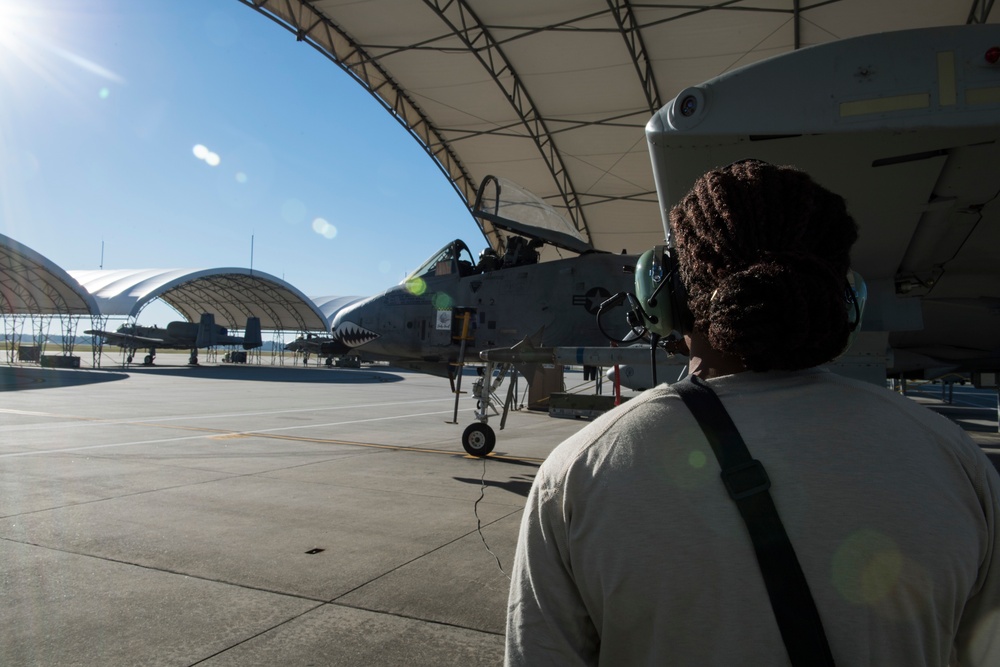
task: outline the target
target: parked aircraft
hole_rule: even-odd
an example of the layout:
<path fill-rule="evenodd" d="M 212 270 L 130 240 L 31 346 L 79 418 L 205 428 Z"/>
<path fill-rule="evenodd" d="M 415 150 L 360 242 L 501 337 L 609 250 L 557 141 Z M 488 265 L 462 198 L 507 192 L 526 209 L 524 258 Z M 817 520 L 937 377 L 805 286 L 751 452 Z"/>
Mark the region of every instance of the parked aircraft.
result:
<path fill-rule="evenodd" d="M 867 282 L 867 302 L 860 335 L 847 353 L 829 365 L 836 372 L 882 384 L 887 376 L 931 379 L 956 372 L 970 374 L 977 385 L 997 387 L 1000 367 L 1000 279 L 994 253 L 1000 242 L 1000 174 L 994 167 L 1000 157 L 1000 25 L 971 25 L 876 34 L 807 48 L 747 66 L 681 92 L 652 118 L 646 128 L 666 237 L 669 233 L 667 213 L 704 171 L 748 157 L 797 166 L 845 198 L 861 232 L 851 262 Z M 617 369 L 617 378 L 626 386 L 640 390 L 658 382 L 653 364 L 632 362 Z"/>
<path fill-rule="evenodd" d="M 509 232 L 499 253 L 486 248 L 476 261 L 464 241 L 456 240 L 444 246 L 397 286 L 339 311 L 332 324 L 334 339 L 373 358 L 389 360 L 400 366 L 457 380 L 461 376 L 456 372 L 467 359 L 477 363 L 479 350 L 510 347 L 532 335 L 541 346 L 608 344 L 596 324 L 595 316 L 602 302 L 617 292 L 631 288 L 636 257 L 597 252 L 561 215 L 511 182 L 488 177 L 481 188 L 473 214 L 490 220 L 496 227 Z M 539 263 L 539 249 L 548 244 L 570 257 Z M 482 446 L 493 447 L 493 432 L 482 429 L 471 437 L 481 438 L 476 453 L 483 454 Z M 616 328 L 622 336 L 628 329 L 622 316 Z M 468 447 L 469 429 L 462 440 Z"/>
<path fill-rule="evenodd" d="M 155 359 L 157 349 L 185 349 L 190 350 L 189 364 L 194 365 L 198 364 L 198 349 L 217 346 L 241 346 L 246 350 L 262 347 L 262 342 L 260 319 L 256 317 L 248 317 L 244 336 L 231 336 L 226 328 L 215 324 L 214 315 L 210 313 L 203 313 L 199 323 L 180 321 L 170 322 L 165 328 L 123 324 L 114 332 L 98 330 L 88 330 L 84 333 L 101 337 L 105 343 L 119 346 L 127 351 L 127 363 L 132 363 L 136 350 L 147 349 L 148 353 L 144 358 L 144 365 L 152 365 Z"/>
<path fill-rule="evenodd" d="M 1000 174 L 993 167 L 1000 159 L 1000 26 L 988 24 L 883 33 L 810 47 L 750 65 L 681 92 L 649 121 L 646 130 L 666 237 L 666 213 L 706 170 L 748 157 L 797 166 L 846 199 L 861 231 L 851 262 L 868 283 L 868 302 L 861 332 L 848 360 L 858 374 L 932 377 L 955 371 L 989 374 L 1000 369 L 1000 283 L 994 249 L 1000 246 Z M 413 360 L 413 367 L 445 373 L 460 340 L 468 337 L 478 349 L 513 346 L 512 339 L 526 339 L 541 312 L 530 305 L 538 301 L 551 309 L 551 295 L 565 293 L 557 261 L 538 265 L 556 272 L 535 274 L 504 258 L 503 270 L 520 270 L 524 278 L 518 289 L 504 289 L 515 281 L 488 282 L 489 266 L 456 260 L 466 245 L 454 241 L 395 289 L 365 302 L 335 320 L 334 336 L 353 346 L 380 340 L 383 351 Z M 595 329 L 574 323 L 538 342 L 538 346 L 601 345 L 604 340 L 579 340 Z M 520 234 L 529 247 L 547 238 L 481 214 L 500 228 Z M 581 262 L 601 255 L 583 255 L 570 261 L 593 280 L 620 273 L 610 265 L 586 273 Z M 468 311 L 473 328 L 467 336 L 456 325 L 457 315 Z M 513 322 L 513 336 L 499 335 Z M 632 291 L 628 284 L 607 291 Z M 430 320 L 428 313 L 440 313 L 440 320 Z"/>
<path fill-rule="evenodd" d="M 667 212 L 704 171 L 748 156 L 800 167 L 845 198 L 860 227 L 860 239 L 853 252 L 853 264 L 867 280 L 867 300 L 861 333 L 847 352 L 829 365 L 834 372 L 882 384 L 890 376 L 934 378 L 957 371 L 985 377 L 995 386 L 1000 366 L 1000 322 L 996 316 L 1000 293 L 993 250 L 1000 241 L 1000 177 L 992 167 L 1000 157 L 1000 26 L 938 28 L 873 35 L 804 49 L 742 68 L 683 91 L 652 118 L 646 127 L 666 237 L 669 233 Z M 608 377 L 632 389 L 645 389 L 657 383 L 656 364 L 632 358 L 608 372 Z M 639 277 L 644 269 L 636 266 L 637 288 L 631 303 L 640 305 Z M 653 347 L 667 340 L 651 337 Z"/>
<path fill-rule="evenodd" d="M 285 345 L 285 350 L 302 354 L 303 364 L 306 364 L 310 355 L 326 358 L 326 365 L 330 367 L 333 363 L 333 358 L 346 355 L 353 349 L 339 341 L 327 336 L 320 336 L 313 334 L 299 337 Z"/>

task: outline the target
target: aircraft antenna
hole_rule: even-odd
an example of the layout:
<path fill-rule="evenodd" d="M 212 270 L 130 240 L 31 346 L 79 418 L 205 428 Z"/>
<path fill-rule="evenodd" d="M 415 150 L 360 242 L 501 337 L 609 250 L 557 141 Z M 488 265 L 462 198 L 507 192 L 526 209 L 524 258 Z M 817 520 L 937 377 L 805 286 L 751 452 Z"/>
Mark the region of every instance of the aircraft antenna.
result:
<path fill-rule="evenodd" d="M 254 245 L 254 234 L 252 234 L 251 237 L 250 261 L 250 271 L 252 276 L 253 268 Z"/>

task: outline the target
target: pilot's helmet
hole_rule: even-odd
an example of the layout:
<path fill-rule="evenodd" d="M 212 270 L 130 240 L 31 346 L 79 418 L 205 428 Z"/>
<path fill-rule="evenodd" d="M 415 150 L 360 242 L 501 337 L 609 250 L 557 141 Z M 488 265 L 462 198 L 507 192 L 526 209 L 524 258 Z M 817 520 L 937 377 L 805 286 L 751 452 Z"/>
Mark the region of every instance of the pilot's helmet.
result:
<path fill-rule="evenodd" d="M 491 247 L 487 247 L 480 252 L 479 257 L 480 262 L 488 258 L 492 259 L 496 259 L 498 256 L 495 250 Z"/>

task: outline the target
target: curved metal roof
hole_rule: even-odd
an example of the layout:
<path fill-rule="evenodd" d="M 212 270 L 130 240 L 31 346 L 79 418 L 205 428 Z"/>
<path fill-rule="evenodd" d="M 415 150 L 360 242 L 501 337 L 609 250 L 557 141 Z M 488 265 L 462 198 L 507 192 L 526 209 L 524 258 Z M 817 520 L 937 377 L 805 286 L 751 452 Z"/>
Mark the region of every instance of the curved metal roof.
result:
<path fill-rule="evenodd" d="M 9 315 L 95 315 L 99 313 L 96 301 L 71 275 L 45 257 L 28 247 L 0 233 L 0 314 Z"/>
<path fill-rule="evenodd" d="M 328 331 L 327 320 L 317 306 L 298 289 L 278 278 L 259 271 L 240 268 L 207 269 L 76 270 L 69 273 L 94 297 L 101 314 L 136 317 L 146 304 L 158 298 L 163 300 L 189 321 L 198 322 L 202 313 L 214 313 L 216 323 L 231 328 L 244 328 L 248 316 L 260 317 L 262 329 L 290 331 Z"/>
<path fill-rule="evenodd" d="M 328 323 L 332 323 L 334 317 L 338 311 L 354 303 L 367 298 L 363 296 L 320 296 L 318 297 L 311 297 L 312 301 L 323 314 Z"/>
<path fill-rule="evenodd" d="M 281 25 L 334 61 L 372 94 L 426 150 L 471 208 L 478 185 L 488 174 L 510 178 L 558 208 L 598 250 L 639 252 L 662 240 L 663 234 L 644 130 L 648 118 L 680 91 L 741 66 L 800 47 L 876 32 L 991 21 L 992 0 L 712 0 L 636 2 L 632 0 L 373 0 L 238 0 Z M 479 221 L 485 236 L 497 248 L 496 232 L 488 221 Z"/>

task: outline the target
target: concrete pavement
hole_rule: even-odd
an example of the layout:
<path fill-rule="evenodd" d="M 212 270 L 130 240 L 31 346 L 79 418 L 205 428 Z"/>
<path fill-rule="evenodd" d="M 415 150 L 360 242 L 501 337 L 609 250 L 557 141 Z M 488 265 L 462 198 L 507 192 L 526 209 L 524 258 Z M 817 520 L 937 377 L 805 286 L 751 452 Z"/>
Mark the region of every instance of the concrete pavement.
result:
<path fill-rule="evenodd" d="M 0 665 L 493 665 L 501 663 L 507 577 L 524 499 L 540 458 L 583 424 L 525 412 L 513 413 L 498 439 L 497 456 L 487 461 L 466 457 L 460 443 L 461 430 L 470 422 L 474 399 L 464 397 L 458 425 L 448 424 L 454 403 L 445 380 L 380 367 L 361 369 L 163 365 L 152 369 L 63 370 L 7 366 L 0 374 L 0 574 L 4 604 L 0 606 Z"/>
<path fill-rule="evenodd" d="M 474 398 L 462 397 L 458 426 L 450 423 L 454 400 L 444 380 L 384 367 L 353 369 L 218 365 L 190 368 L 162 353 L 155 368 L 63 370 L 21 366 L 0 367 L 0 654 L 0 665 L 496 665 L 502 662 L 507 578 L 525 497 L 540 460 L 584 423 L 524 411 L 512 413 L 490 460 L 466 457 L 460 443 L 461 430 L 472 421 Z M 966 406 L 960 413 L 973 435 L 992 452 L 997 445 L 995 412 Z M 916 399 L 936 408 L 933 395 Z"/>

